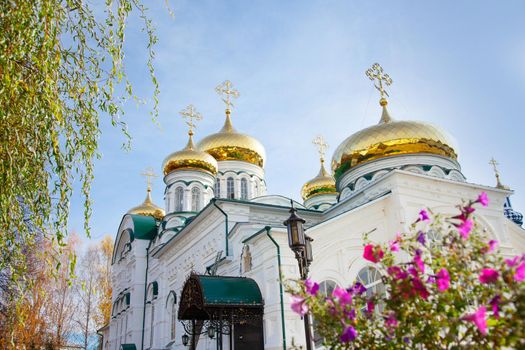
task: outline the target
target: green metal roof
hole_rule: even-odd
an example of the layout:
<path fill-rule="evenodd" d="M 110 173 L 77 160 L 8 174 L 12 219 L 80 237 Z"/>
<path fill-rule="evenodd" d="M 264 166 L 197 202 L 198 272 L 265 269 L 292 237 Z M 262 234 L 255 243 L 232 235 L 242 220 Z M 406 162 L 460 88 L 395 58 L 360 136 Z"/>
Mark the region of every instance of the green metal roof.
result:
<path fill-rule="evenodd" d="M 257 284 L 253 279 L 238 277 L 214 276 L 207 276 L 202 275 L 198 276 L 202 289 L 205 306 L 223 305 L 240 306 L 246 306 L 250 305 L 255 306 L 262 306 L 263 302 L 261 293 Z"/>
<path fill-rule="evenodd" d="M 150 216 L 145 216 L 139 215 L 129 214 L 133 221 L 133 238 L 137 239 L 141 239 L 150 240 L 154 238 L 157 230 L 156 220 Z"/>
<path fill-rule="evenodd" d="M 121 344 L 120 349 L 121 350 L 137 350 L 136 345 L 134 344 Z"/>

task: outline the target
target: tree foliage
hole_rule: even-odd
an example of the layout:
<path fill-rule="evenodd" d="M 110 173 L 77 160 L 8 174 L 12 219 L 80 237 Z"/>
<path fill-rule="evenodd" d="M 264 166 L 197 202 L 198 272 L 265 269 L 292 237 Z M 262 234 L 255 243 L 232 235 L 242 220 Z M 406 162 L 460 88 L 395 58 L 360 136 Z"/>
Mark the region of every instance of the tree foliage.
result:
<path fill-rule="evenodd" d="M 487 204 L 489 199 L 483 193 L 478 199 L 459 206 L 459 213 L 455 216 L 433 215 L 423 209 L 409 232 L 397 235 L 395 240 L 382 244 L 367 242 L 362 255 L 384 274 L 382 278 L 386 293 L 380 295 L 367 292 L 366 288 L 358 282 L 348 287 L 336 287 L 331 295 L 321 295 L 318 284 L 308 279 L 305 283 L 290 284 L 287 289 L 292 295 L 292 309 L 302 315 L 310 311 L 316 321 L 316 328 L 329 349 L 500 349 L 525 347 L 525 254 L 505 259 L 497 249 L 498 242 L 488 237 L 481 227 L 476 223 L 474 215 L 476 203 Z"/>
<path fill-rule="evenodd" d="M 90 186 L 93 179 L 93 162 L 97 156 L 100 116 L 107 115 L 115 126 L 120 126 L 126 135 L 126 128 L 121 119 L 124 102 L 134 95 L 123 64 L 125 31 L 128 16 L 135 10 L 142 20 L 147 37 L 149 56 L 147 63 L 154 88 L 154 116 L 156 116 L 158 87 L 152 64 L 156 39 L 151 21 L 146 15 L 146 9 L 140 0 L 106 0 L 102 8 L 93 8 L 90 1 L 68 0 L 2 0 L 0 4 L 0 189 L 0 271 L 7 271 L 6 275 L 14 281 L 24 274 L 24 255 L 23 248 L 34 241 L 34 232 L 39 231 L 63 245 L 67 230 L 70 201 L 74 181 L 79 182 L 84 200 L 85 229 L 88 236 L 91 211 Z"/>

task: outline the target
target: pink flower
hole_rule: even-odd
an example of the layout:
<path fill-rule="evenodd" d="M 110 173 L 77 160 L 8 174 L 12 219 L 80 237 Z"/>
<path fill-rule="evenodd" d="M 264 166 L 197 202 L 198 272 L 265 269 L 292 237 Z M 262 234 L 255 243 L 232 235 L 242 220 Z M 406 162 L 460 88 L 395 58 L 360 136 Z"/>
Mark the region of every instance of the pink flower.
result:
<path fill-rule="evenodd" d="M 421 258 L 421 253 L 418 249 L 418 251 L 416 251 L 416 254 L 413 259 L 413 262 L 421 273 L 424 273 L 425 267 L 424 263 Z"/>
<path fill-rule="evenodd" d="M 356 339 L 357 335 L 357 331 L 351 326 L 346 326 L 344 330 L 342 336 L 341 334 L 340 339 L 343 343 L 347 343 Z"/>
<path fill-rule="evenodd" d="M 518 282 L 524 281 L 525 279 L 525 261 L 522 261 L 520 265 L 516 268 L 516 271 L 514 275 L 514 280 Z"/>
<path fill-rule="evenodd" d="M 400 250 L 399 243 L 397 240 L 393 240 L 395 241 L 390 241 L 389 244 L 390 249 L 392 252 L 396 252 Z"/>
<path fill-rule="evenodd" d="M 344 307 L 344 306 L 352 303 L 352 298 L 351 294 L 346 291 L 345 289 L 340 287 L 336 287 L 332 292 L 332 296 L 337 299 L 338 299 L 339 303 Z"/>
<path fill-rule="evenodd" d="M 448 271 L 444 268 L 442 268 L 436 275 L 436 283 L 439 291 L 442 292 L 446 291 L 449 287 L 450 283 L 450 277 Z"/>
<path fill-rule="evenodd" d="M 426 210 L 424 209 L 422 209 L 419 213 L 419 217 L 418 221 L 429 221 L 430 219 Z"/>
<path fill-rule="evenodd" d="M 492 307 L 492 311 L 495 318 L 498 319 L 499 317 L 499 306 L 501 299 L 500 295 L 496 295 L 494 298 L 493 297 L 489 303 Z"/>
<path fill-rule="evenodd" d="M 368 300 L 366 304 L 367 304 L 367 312 L 369 313 L 373 313 L 375 306 L 374 302 L 370 300 Z"/>
<path fill-rule="evenodd" d="M 304 298 L 300 296 L 292 295 L 291 298 L 291 309 L 298 314 L 302 316 L 305 315 L 308 311 L 308 307 Z"/>
<path fill-rule="evenodd" d="M 474 324 L 483 335 L 487 335 L 487 322 L 485 316 L 486 310 L 485 306 L 481 306 L 475 313 L 464 316 L 463 319 L 474 323 Z"/>
<path fill-rule="evenodd" d="M 429 296 L 430 295 L 423 282 L 418 278 L 414 278 L 412 282 L 414 290 L 425 300 L 427 300 Z"/>
<path fill-rule="evenodd" d="M 313 296 L 316 295 L 319 289 L 319 285 L 318 283 L 314 282 L 310 279 L 306 279 L 304 283 L 306 288 L 306 292 L 311 295 Z"/>
<path fill-rule="evenodd" d="M 371 244 L 369 244 L 364 247 L 364 252 L 363 257 L 367 260 L 376 263 L 380 261 L 383 257 L 384 256 L 384 252 L 382 251 L 380 246 L 375 246 Z"/>
<path fill-rule="evenodd" d="M 482 192 L 478 197 L 476 201 L 477 202 L 481 204 L 485 207 L 488 205 L 489 201 L 489 199 L 486 193 L 487 192 Z"/>
<path fill-rule="evenodd" d="M 391 266 L 387 268 L 387 270 L 388 274 L 394 277 L 394 279 L 398 280 L 407 278 L 409 274 L 398 266 Z"/>
<path fill-rule="evenodd" d="M 457 228 L 463 239 L 468 239 L 470 233 L 473 227 L 474 222 L 470 219 L 465 219 L 461 224 L 457 225 Z"/>
<path fill-rule="evenodd" d="M 506 264 L 510 267 L 513 267 L 517 265 L 519 258 L 519 256 L 516 256 L 512 259 L 505 259 Z"/>
<path fill-rule="evenodd" d="M 398 325 L 398 321 L 394 312 L 391 312 L 385 321 L 385 326 L 390 330 L 388 331 L 393 332 L 394 330 Z"/>
<path fill-rule="evenodd" d="M 498 241 L 496 240 L 490 240 L 488 243 L 488 252 L 492 252 L 496 249 L 498 245 Z"/>
<path fill-rule="evenodd" d="M 499 276 L 499 272 L 493 269 L 484 269 L 481 271 L 481 275 L 479 277 L 480 282 L 483 283 L 492 283 L 496 282 Z"/>

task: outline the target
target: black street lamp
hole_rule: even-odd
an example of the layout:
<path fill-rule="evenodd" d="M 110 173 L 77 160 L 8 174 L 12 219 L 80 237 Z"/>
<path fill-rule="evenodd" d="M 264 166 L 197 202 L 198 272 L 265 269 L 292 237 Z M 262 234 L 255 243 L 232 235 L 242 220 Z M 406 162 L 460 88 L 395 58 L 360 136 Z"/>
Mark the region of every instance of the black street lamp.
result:
<path fill-rule="evenodd" d="M 313 256 L 311 242 L 314 240 L 305 234 L 303 225 L 305 220 L 296 215 L 296 210 L 293 205 L 293 200 L 291 200 L 290 216 L 283 224 L 287 226 L 289 246 L 294 253 L 298 262 L 301 279 L 306 281 L 308 274 L 309 266 L 313 260 Z M 311 331 L 309 312 L 304 315 L 306 346 L 306 350 L 312 350 Z"/>
<path fill-rule="evenodd" d="M 189 336 L 187 334 L 183 334 L 185 335 L 182 335 L 182 342 L 184 346 L 187 346 L 189 342 Z"/>

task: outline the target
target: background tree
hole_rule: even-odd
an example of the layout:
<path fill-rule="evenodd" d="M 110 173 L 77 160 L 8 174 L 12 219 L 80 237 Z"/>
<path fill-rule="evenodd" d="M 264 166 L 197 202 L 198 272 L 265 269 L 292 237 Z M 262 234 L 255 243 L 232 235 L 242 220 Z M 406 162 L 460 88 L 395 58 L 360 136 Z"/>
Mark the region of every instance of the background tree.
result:
<path fill-rule="evenodd" d="M 153 114 L 156 115 L 158 87 L 153 71 L 153 47 L 156 41 L 152 25 L 140 0 L 106 0 L 104 9 L 94 9 L 90 1 L 68 0 L 0 0 L 0 189 L 0 271 L 10 271 L 5 276 L 14 281 L 23 275 L 24 259 L 23 248 L 33 244 L 32 226 L 52 237 L 59 246 L 64 245 L 73 183 L 79 181 L 84 199 L 85 231 L 89 236 L 89 219 L 91 214 L 90 187 L 93 177 L 93 162 L 97 154 L 100 115 L 106 115 L 126 133 L 126 126 L 120 119 L 123 113 L 122 104 L 134 94 L 126 75 L 123 62 L 124 33 L 128 16 L 135 10 L 143 21 L 148 43 L 149 57 L 147 64 L 154 89 L 154 101 Z"/>
<path fill-rule="evenodd" d="M 112 299 L 111 265 L 114 243 L 111 236 L 106 235 L 98 245 L 98 249 L 100 257 L 100 263 L 98 269 L 98 274 L 97 283 L 100 296 L 98 303 L 98 309 L 95 315 L 95 321 L 97 325 L 97 329 L 109 323 L 111 315 Z"/>

